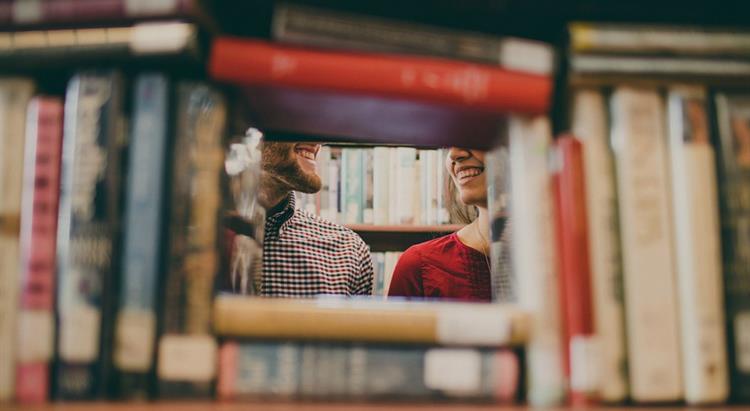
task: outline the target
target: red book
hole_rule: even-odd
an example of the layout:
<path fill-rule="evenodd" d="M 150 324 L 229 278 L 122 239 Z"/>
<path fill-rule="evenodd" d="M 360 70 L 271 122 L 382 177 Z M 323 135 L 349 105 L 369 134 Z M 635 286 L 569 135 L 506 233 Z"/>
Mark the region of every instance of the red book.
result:
<path fill-rule="evenodd" d="M 573 137 L 565 136 L 556 140 L 555 162 L 559 169 L 554 175 L 554 184 L 557 209 L 558 241 L 560 272 L 561 303 L 564 320 L 565 366 L 569 376 L 570 400 L 573 405 L 585 405 L 594 402 L 597 396 L 598 384 L 596 369 L 598 362 L 592 303 L 591 278 L 589 263 L 587 218 L 582 144 Z"/>
<path fill-rule="evenodd" d="M 54 343 L 54 311 L 56 239 L 57 227 L 63 118 L 63 104 L 61 99 L 48 97 L 37 97 L 31 100 L 27 114 L 27 134 L 26 139 L 20 240 L 21 256 L 21 286 L 19 319 L 18 323 L 20 336 L 16 370 L 16 400 L 21 403 L 43 402 L 47 400 L 49 389 L 49 363 L 52 358 Z"/>
<path fill-rule="evenodd" d="M 242 85 L 265 85 L 356 94 L 365 97 L 380 97 L 441 104 L 497 114 L 517 113 L 542 114 L 549 108 L 552 86 L 551 77 L 508 70 L 493 66 L 425 57 L 368 53 L 327 51 L 275 44 L 264 41 L 224 37 L 214 40 L 208 69 L 214 79 Z"/>

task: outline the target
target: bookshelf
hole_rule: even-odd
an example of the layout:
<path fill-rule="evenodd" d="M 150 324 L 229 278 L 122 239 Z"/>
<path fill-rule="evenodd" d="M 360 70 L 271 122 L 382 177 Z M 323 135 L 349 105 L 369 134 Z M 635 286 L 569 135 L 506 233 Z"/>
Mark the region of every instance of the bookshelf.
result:
<path fill-rule="evenodd" d="M 417 226 L 401 225 L 379 225 L 357 224 L 345 225 L 361 236 L 364 241 L 368 244 L 373 252 L 386 251 L 402 251 L 415 244 L 430 240 L 457 231 L 463 227 L 461 224 L 439 225 L 421 225 Z"/>
<path fill-rule="evenodd" d="M 226 403 L 193 401 L 193 402 L 118 403 L 112 402 L 60 403 L 44 405 L 10 405 L 3 410 L 10 411 L 71 411 L 75 410 L 90 411 L 191 411 L 195 410 L 208 411 L 253 411 L 257 410 L 280 411 L 424 411 L 430 410 L 449 411 L 481 411 L 485 410 L 506 411 L 526 411 L 534 408 L 521 405 L 476 404 L 454 403 L 424 403 L 420 404 L 398 403 L 373 403 L 299 402 L 262 402 L 258 401 Z M 746 409 L 741 406 L 701 407 L 693 407 L 675 405 L 669 406 L 650 407 L 646 406 L 598 406 L 586 407 L 587 411 L 679 411 L 719 409 L 724 410 L 737 410 Z M 551 411 L 566 411 L 578 408 L 565 406 L 547 409 Z"/>

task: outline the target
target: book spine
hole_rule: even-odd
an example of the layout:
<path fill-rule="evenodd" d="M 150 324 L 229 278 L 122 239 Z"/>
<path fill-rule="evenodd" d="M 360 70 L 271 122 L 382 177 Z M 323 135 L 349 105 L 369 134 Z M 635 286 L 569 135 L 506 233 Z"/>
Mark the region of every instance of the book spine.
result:
<path fill-rule="evenodd" d="M 166 76 L 159 74 L 143 74 L 136 78 L 134 85 L 134 109 L 128 182 L 125 209 L 125 224 L 122 269 L 119 289 L 120 301 L 116 319 L 114 362 L 117 372 L 117 396 L 123 398 L 148 398 L 153 394 L 149 379 L 153 369 L 154 347 L 156 336 L 156 299 L 161 262 L 163 192 L 166 156 L 169 85 Z"/>
<path fill-rule="evenodd" d="M 444 166 L 443 162 L 446 158 L 447 154 L 445 149 L 438 149 L 437 154 L 439 163 L 439 167 L 437 169 L 437 199 L 438 203 L 437 210 L 438 224 L 446 224 L 450 223 L 450 217 L 447 206 L 447 186 L 449 183 L 448 179 L 450 178 Z"/>
<path fill-rule="evenodd" d="M 120 193 L 120 152 L 122 148 L 122 80 L 118 72 L 92 72 L 79 73 L 69 82 L 65 104 L 60 204 L 58 223 L 57 250 L 58 287 L 57 298 L 58 332 L 54 395 L 57 399 L 90 399 L 103 396 L 109 387 L 114 311 L 117 299 L 113 289 L 116 282 Z"/>
<path fill-rule="evenodd" d="M 331 217 L 330 202 L 330 185 L 329 164 L 331 160 L 331 149 L 327 146 L 322 146 L 318 154 L 317 171 L 321 179 L 321 190 L 317 193 L 318 199 L 318 207 L 320 211 L 320 216 L 326 220 L 333 221 Z"/>
<path fill-rule="evenodd" d="M 340 176 L 341 164 L 341 157 L 339 152 L 334 156 L 333 154 L 328 166 L 329 186 L 329 196 L 330 218 L 332 222 L 338 222 L 342 221 L 341 216 L 340 190 L 341 186 Z"/>
<path fill-rule="evenodd" d="M 546 117 L 528 118 L 514 116 L 510 118 L 509 129 L 511 180 L 511 220 L 515 226 L 512 247 L 513 273 L 518 282 L 518 304 L 533 313 L 536 319 L 531 326 L 532 337 L 528 343 L 526 364 L 527 398 L 531 405 L 551 405 L 560 404 L 564 398 L 566 382 L 563 371 L 562 330 L 558 290 L 558 275 L 556 263 L 555 236 L 553 218 L 551 182 L 547 159 L 548 149 L 551 138 L 551 129 Z"/>
<path fill-rule="evenodd" d="M 684 28 L 661 26 L 647 26 L 576 23 L 570 26 L 571 49 L 576 52 L 650 54 L 673 54 L 722 56 L 731 55 L 746 56 L 750 51 L 750 34 L 741 32 L 721 31 L 709 31 L 694 27 Z"/>
<path fill-rule="evenodd" d="M 195 6 L 193 0 L 169 0 L 156 3 L 140 0 L 50 0 L 40 1 L 13 0 L 4 2 L 0 7 L 0 23 L 9 25 L 22 26 L 62 23 L 66 24 L 101 21 L 106 20 L 125 20 L 137 17 L 165 17 L 189 13 Z"/>
<path fill-rule="evenodd" d="M 490 258 L 492 291 L 493 301 L 504 302 L 515 301 L 514 285 L 515 281 L 512 276 L 510 261 L 509 236 L 507 222 L 507 197 L 509 190 L 509 153 L 507 144 L 499 146 L 487 153 L 485 162 L 487 175 L 488 199 L 488 209 L 490 217 Z"/>
<path fill-rule="evenodd" d="M 172 151 L 175 155 L 172 172 L 171 203 L 180 207 L 170 207 L 169 230 L 169 249 L 163 298 L 161 329 L 158 345 L 157 375 L 159 396 L 163 398 L 176 397 L 210 397 L 216 370 L 217 345 L 211 329 L 211 307 L 214 282 L 219 260 L 218 225 L 221 194 L 219 186 L 224 160 L 223 140 L 226 118 L 226 104 L 221 94 L 202 83 L 183 82 L 177 85 L 177 104 L 176 137 Z"/>
<path fill-rule="evenodd" d="M 662 99 L 655 91 L 621 87 L 614 91 L 611 102 L 612 122 L 612 138 L 617 172 L 623 259 L 631 396 L 637 402 L 677 401 L 683 397 L 681 364 L 674 259 L 672 254 L 671 219 L 666 144 L 665 117 Z"/>
<path fill-rule="evenodd" d="M 389 198 L 389 191 L 390 173 L 393 172 L 389 164 L 389 147 L 375 147 L 373 150 L 373 191 L 374 224 L 379 225 L 385 225 L 389 223 L 389 212 L 390 202 L 396 200 Z"/>
<path fill-rule="evenodd" d="M 100 61 L 104 59 L 121 60 L 137 57 L 171 56 L 180 57 L 187 61 L 194 60 L 200 50 L 197 41 L 197 30 L 195 24 L 179 22 L 143 22 L 126 27 L 106 27 L 75 29 L 43 30 L 0 33 L 0 64 L 9 69 L 23 69 L 56 66 L 70 66 L 72 61 L 75 64 Z"/>
<path fill-rule="evenodd" d="M 718 154 L 719 164 L 718 170 L 720 195 L 723 274 L 730 382 L 730 394 L 733 402 L 750 402 L 750 290 L 747 286 L 750 282 L 750 239 L 747 235 L 750 223 L 750 151 L 747 144 L 750 139 L 750 96 L 746 94 L 729 94 L 721 91 L 715 98 L 717 113 L 718 132 L 713 139 Z"/>
<path fill-rule="evenodd" d="M 674 226 L 682 341 L 683 379 L 686 401 L 691 404 L 714 403 L 722 402 L 727 398 L 729 389 L 726 350 L 724 309 L 722 287 L 722 275 L 714 153 L 710 143 L 709 121 L 707 116 L 705 91 L 699 87 L 673 87 L 669 92 L 668 107 L 674 213 Z"/>
<path fill-rule="evenodd" d="M 346 224 L 357 224 L 363 222 L 363 185 L 362 164 L 363 154 L 361 149 L 346 148 L 342 150 L 342 171 L 341 178 L 344 189 L 342 192 L 342 201 Z"/>
<path fill-rule="evenodd" d="M 21 255 L 21 283 L 20 308 L 18 320 L 18 348 L 16 354 L 16 374 L 15 399 L 20 403 L 40 403 L 48 401 L 49 389 L 49 366 L 53 356 L 54 344 L 55 237 L 56 233 L 59 192 L 63 118 L 63 103 L 59 98 L 37 97 L 30 102 L 26 118 L 26 142 L 24 158 L 24 184 L 22 204 L 20 243 Z"/>
<path fill-rule="evenodd" d="M 599 343 L 600 354 L 599 369 L 601 378 L 600 397 L 604 402 L 621 402 L 627 397 L 628 391 L 627 361 L 625 344 L 622 267 L 620 252 L 617 201 L 612 155 L 608 141 L 607 117 L 604 99 L 601 93 L 595 90 L 577 90 L 574 95 L 572 128 L 574 135 L 583 145 L 584 167 L 587 204 L 589 249 L 595 329 Z"/>
<path fill-rule="evenodd" d="M 676 76 L 699 77 L 744 77 L 750 75 L 750 61 L 743 59 L 691 58 L 650 56 L 648 57 L 636 56 L 577 54 L 570 57 L 571 70 L 577 74 L 618 74 L 668 76 L 672 79 Z"/>
<path fill-rule="evenodd" d="M 414 203 L 416 184 L 416 149 L 407 147 L 397 147 L 396 152 L 397 166 L 396 171 L 397 179 L 396 179 L 398 194 L 398 200 L 395 206 L 397 213 L 397 224 L 406 224 L 410 225 L 415 223 L 415 218 L 413 205 Z"/>
<path fill-rule="evenodd" d="M 510 111 L 534 114 L 545 113 L 548 108 L 552 86 L 551 79 L 545 76 L 516 72 L 493 67 L 445 60 L 398 56 L 369 55 L 365 53 L 329 52 L 275 45 L 267 42 L 224 37 L 214 40 L 209 63 L 209 71 L 214 79 L 248 85 L 271 85 L 374 95 L 385 97 L 404 98 L 428 102 L 459 105 L 486 112 L 503 113 Z"/>
<path fill-rule="evenodd" d="M 377 52 L 429 55 L 453 59 L 460 59 L 503 66 L 510 69 L 533 72 L 547 75 L 551 73 L 553 66 L 553 52 L 551 47 L 543 43 L 515 38 L 500 38 L 472 33 L 447 30 L 415 24 L 406 24 L 370 17 L 287 4 L 277 7 L 272 24 L 272 31 L 274 39 L 284 42 L 309 46 Z"/>
<path fill-rule="evenodd" d="M 556 141 L 556 153 L 559 168 L 555 173 L 559 221 L 560 279 L 561 291 L 564 295 L 562 309 L 565 320 L 568 356 L 570 403 L 575 406 L 592 403 L 598 399 L 599 381 L 598 377 L 599 357 L 597 341 L 595 337 L 591 289 L 591 274 L 589 262 L 589 244 L 582 144 L 571 136 L 561 136 Z"/>
<path fill-rule="evenodd" d="M 517 354 L 510 350 L 484 350 L 461 348 L 370 346 L 309 343 L 239 342 L 230 341 L 222 345 L 220 355 L 220 372 L 217 392 L 220 399 L 258 397 L 367 400 L 475 400 L 508 403 L 513 401 L 517 393 L 520 369 Z"/>
<path fill-rule="evenodd" d="M 388 224 L 395 225 L 401 224 L 400 219 L 400 212 L 399 204 L 402 204 L 404 200 L 401 196 L 400 182 L 404 182 L 400 178 L 400 172 L 398 148 L 394 147 L 388 148 L 389 161 L 388 200 L 389 198 L 388 209 Z"/>
<path fill-rule="evenodd" d="M 19 286 L 18 280 L 19 266 L 19 230 L 23 188 L 24 146 L 26 122 L 26 111 L 34 89 L 32 80 L 17 78 L 0 79 L 0 401 L 9 401 L 13 398 L 15 378 L 15 357 L 16 353 Z"/>
<path fill-rule="evenodd" d="M 373 149 L 363 149 L 363 161 L 362 165 L 363 171 L 363 224 L 374 224 L 374 170 L 373 166 L 374 156 Z"/>

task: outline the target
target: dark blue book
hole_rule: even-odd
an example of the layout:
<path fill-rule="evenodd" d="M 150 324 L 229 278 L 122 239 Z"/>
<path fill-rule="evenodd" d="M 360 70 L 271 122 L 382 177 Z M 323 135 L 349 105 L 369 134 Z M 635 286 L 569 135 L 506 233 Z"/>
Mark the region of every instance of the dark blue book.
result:
<path fill-rule="evenodd" d="M 730 386 L 730 395 L 733 402 L 750 402 L 750 94 L 734 94 L 718 93 L 715 98 L 717 113 L 718 133 L 713 133 L 717 156 L 722 247 L 726 316 Z"/>
<path fill-rule="evenodd" d="M 116 370 L 116 388 L 118 398 L 151 398 L 154 394 L 152 379 L 154 368 L 157 319 L 157 299 L 158 283 L 163 267 L 162 237 L 164 212 L 165 182 L 167 163 L 167 148 L 170 116 L 169 109 L 169 99 L 170 87 L 168 78 L 162 74 L 149 73 L 140 75 L 135 79 L 127 187 L 125 194 L 125 207 L 121 272 L 119 287 L 119 306 L 117 311 L 113 359 Z"/>
<path fill-rule="evenodd" d="M 117 284 L 117 252 L 119 245 L 121 154 L 123 148 L 122 77 L 116 71 L 92 71 L 79 73 L 69 81 L 65 102 L 64 129 L 57 248 L 57 274 L 58 278 L 57 309 L 58 330 L 54 379 L 54 399 L 91 399 L 108 395 L 111 375 L 111 352 L 116 294 L 113 287 Z"/>

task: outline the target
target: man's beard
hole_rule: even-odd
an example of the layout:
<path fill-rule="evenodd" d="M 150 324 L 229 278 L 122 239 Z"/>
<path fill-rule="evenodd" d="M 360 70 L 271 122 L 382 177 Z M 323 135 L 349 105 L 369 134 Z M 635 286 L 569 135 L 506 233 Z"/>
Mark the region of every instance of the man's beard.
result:
<path fill-rule="evenodd" d="M 294 143 L 274 142 L 264 142 L 262 153 L 262 170 L 265 178 L 271 178 L 274 184 L 285 189 L 306 193 L 315 193 L 321 190 L 322 184 L 320 176 L 317 173 L 304 170 L 298 161 Z"/>

